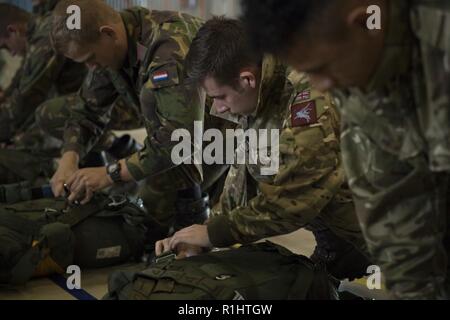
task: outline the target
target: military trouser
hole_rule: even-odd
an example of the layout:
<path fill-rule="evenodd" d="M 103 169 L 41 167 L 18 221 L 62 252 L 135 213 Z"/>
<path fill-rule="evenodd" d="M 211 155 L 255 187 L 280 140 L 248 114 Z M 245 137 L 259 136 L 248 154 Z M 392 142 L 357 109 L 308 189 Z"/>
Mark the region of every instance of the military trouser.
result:
<path fill-rule="evenodd" d="M 26 180 L 33 184 L 38 184 L 46 181 L 53 175 L 55 168 L 55 159 L 60 154 L 61 142 L 49 136 L 33 123 L 26 131 L 16 135 L 8 145 L 0 149 L 0 184 L 7 184 L 19 182 Z"/>
<path fill-rule="evenodd" d="M 33 154 L 32 151 L 26 150 L 20 151 L 9 149 L 0 149 L 0 184 L 9 184 L 24 181 L 28 181 L 34 184 L 41 184 L 53 175 L 55 168 L 54 159 L 41 154 Z"/>
<path fill-rule="evenodd" d="M 77 94 L 71 94 L 50 100 L 42 104 L 38 109 L 36 113 L 37 121 L 40 127 L 52 136 L 62 140 L 64 133 L 65 125 L 70 116 L 70 106 L 76 104 L 78 99 L 79 99 Z M 100 152 L 110 148 L 115 139 L 115 136 L 111 130 L 131 130 L 143 128 L 143 124 L 138 110 L 130 107 L 120 98 L 116 100 L 112 113 L 111 119 L 104 133 L 92 150 Z"/>

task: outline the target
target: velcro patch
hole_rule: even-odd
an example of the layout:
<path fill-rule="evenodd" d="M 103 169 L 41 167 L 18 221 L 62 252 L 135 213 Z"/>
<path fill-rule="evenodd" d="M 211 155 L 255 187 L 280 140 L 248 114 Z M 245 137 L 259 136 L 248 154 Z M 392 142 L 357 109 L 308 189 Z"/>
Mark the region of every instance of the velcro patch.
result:
<path fill-rule="evenodd" d="M 164 81 L 169 80 L 169 74 L 168 72 L 163 70 L 164 71 L 158 71 L 152 74 L 152 80 L 154 83 L 158 83 Z"/>
<path fill-rule="evenodd" d="M 150 90 L 155 89 L 166 88 L 176 86 L 180 84 L 180 80 L 178 72 L 178 68 L 176 62 L 171 61 L 164 63 L 152 63 L 149 68 L 148 79 L 145 84 L 145 88 Z"/>
<path fill-rule="evenodd" d="M 310 101 L 308 102 L 298 103 L 294 103 L 291 107 L 291 119 L 292 127 L 299 127 L 308 126 L 317 123 L 317 118 L 316 101 Z"/>

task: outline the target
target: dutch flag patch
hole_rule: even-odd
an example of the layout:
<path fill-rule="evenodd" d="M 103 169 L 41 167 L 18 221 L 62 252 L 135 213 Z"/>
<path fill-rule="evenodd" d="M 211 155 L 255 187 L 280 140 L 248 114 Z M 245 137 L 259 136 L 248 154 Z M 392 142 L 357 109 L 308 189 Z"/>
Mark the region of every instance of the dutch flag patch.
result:
<path fill-rule="evenodd" d="M 159 82 L 164 81 L 169 79 L 169 75 L 167 71 L 159 71 L 154 73 L 152 78 L 153 80 L 153 82 Z"/>

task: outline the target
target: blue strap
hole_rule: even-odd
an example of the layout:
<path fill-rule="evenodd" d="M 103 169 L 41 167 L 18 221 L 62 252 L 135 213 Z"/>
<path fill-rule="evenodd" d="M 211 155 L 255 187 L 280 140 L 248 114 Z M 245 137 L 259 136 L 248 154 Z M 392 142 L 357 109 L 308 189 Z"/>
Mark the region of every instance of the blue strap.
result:
<path fill-rule="evenodd" d="M 50 281 L 51 280 L 57 285 L 65 291 L 74 297 L 78 300 L 88 300 L 92 301 L 97 299 L 84 290 L 82 289 L 72 289 L 72 290 L 67 287 L 67 279 L 63 276 L 59 274 L 56 274 L 49 277 Z"/>

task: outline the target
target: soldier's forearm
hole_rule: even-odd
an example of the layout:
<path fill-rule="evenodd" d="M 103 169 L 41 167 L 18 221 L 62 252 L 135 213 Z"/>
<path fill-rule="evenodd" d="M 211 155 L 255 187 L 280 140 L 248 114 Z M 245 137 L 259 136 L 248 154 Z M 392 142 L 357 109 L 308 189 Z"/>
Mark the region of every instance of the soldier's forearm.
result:
<path fill-rule="evenodd" d="M 70 164 L 68 163 L 75 165 L 73 166 L 78 166 L 80 158 L 79 154 L 77 152 L 73 151 L 68 151 L 63 154 L 61 160 L 59 160 L 63 163 Z"/>
<path fill-rule="evenodd" d="M 134 181 L 134 179 L 130 173 L 127 166 L 126 161 L 127 160 L 123 159 L 119 161 L 119 162 L 121 166 L 121 180 L 125 182 Z"/>

